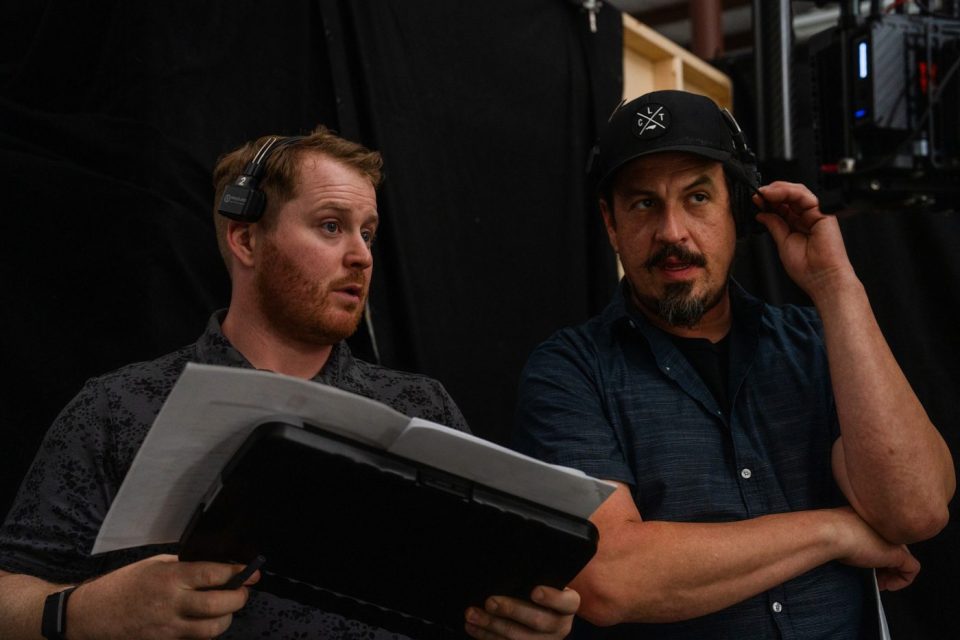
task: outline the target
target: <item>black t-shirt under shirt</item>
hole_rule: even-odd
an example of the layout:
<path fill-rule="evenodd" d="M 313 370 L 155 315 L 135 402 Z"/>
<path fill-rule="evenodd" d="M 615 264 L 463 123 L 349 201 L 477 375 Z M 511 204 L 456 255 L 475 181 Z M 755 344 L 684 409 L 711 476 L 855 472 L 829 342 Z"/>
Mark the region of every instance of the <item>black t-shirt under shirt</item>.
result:
<path fill-rule="evenodd" d="M 730 406 L 728 387 L 729 353 L 729 333 L 716 343 L 704 338 L 685 338 L 670 334 L 672 341 L 698 373 L 700 377 L 711 392 L 725 414 L 729 416 Z"/>

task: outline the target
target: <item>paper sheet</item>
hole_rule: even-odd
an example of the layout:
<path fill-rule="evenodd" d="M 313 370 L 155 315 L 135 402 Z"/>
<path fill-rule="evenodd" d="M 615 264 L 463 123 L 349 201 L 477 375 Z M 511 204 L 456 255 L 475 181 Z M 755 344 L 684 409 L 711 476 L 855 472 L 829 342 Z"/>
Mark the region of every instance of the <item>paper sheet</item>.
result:
<path fill-rule="evenodd" d="M 128 547 L 177 542 L 194 512 L 225 465 L 258 424 L 278 417 L 293 424 L 309 423 L 356 440 L 572 514 L 587 518 L 613 490 L 613 485 L 589 477 L 571 469 L 545 464 L 475 437 L 425 420 L 411 419 L 381 403 L 325 385 L 268 372 L 189 363 L 171 392 L 133 461 L 103 523 L 91 553 L 96 554 Z"/>

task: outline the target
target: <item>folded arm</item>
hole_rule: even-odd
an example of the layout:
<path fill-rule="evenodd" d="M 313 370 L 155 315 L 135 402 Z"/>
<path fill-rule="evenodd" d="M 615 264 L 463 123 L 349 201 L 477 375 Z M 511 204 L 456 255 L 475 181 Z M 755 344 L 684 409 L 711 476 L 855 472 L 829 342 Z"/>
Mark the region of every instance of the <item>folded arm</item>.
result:
<path fill-rule="evenodd" d="M 837 482 L 856 511 L 883 536 L 893 542 L 912 542 L 931 537 L 945 526 L 948 516 L 947 505 L 955 490 L 954 466 L 949 449 L 927 415 L 887 345 L 872 310 L 864 288 L 848 260 L 837 220 L 820 212 L 816 197 L 803 185 L 775 182 L 760 189 L 766 211 L 757 218 L 765 224 L 773 237 L 788 275 L 809 295 L 821 316 L 841 434 L 833 450 L 833 468 Z"/>
<path fill-rule="evenodd" d="M 579 614 L 594 624 L 604 626 L 626 622 L 669 622 L 689 619 L 723 609 L 769 589 L 829 561 L 836 560 L 858 567 L 881 568 L 884 587 L 893 590 L 909 585 L 920 568 L 905 546 L 889 544 L 873 531 L 852 510 L 844 508 L 776 514 L 730 523 L 685 523 L 642 520 L 626 485 L 621 485 L 591 519 L 601 532 L 598 553 L 571 584 L 583 598 Z"/>

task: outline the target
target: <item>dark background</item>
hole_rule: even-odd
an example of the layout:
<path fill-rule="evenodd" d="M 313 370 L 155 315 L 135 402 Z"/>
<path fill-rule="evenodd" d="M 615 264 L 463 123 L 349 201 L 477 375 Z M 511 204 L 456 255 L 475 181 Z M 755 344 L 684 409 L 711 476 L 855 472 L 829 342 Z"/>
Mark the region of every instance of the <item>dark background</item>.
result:
<path fill-rule="evenodd" d="M 0 352 L 5 376 L 0 397 L 0 514 L 4 514 L 45 429 L 86 378 L 135 360 L 149 359 L 196 339 L 211 311 L 228 302 L 228 282 L 212 232 L 210 171 L 218 154 L 265 133 L 297 134 L 323 123 L 384 153 L 387 178 L 379 196 L 383 222 L 376 246 L 370 324 L 352 342 L 356 352 L 392 367 L 426 373 L 443 381 L 477 434 L 503 442 L 509 433 L 518 372 L 531 349 L 558 327 L 580 322 L 604 307 L 616 283 L 614 261 L 584 178 L 585 159 L 599 125 L 620 99 L 620 14 L 605 6 L 595 36 L 577 7 L 561 0 L 527 0 L 501 5 L 430 0 L 324 0 L 266 3 L 249 0 L 154 3 L 58 0 L 8 0 L 0 5 Z M 881 326 L 913 386 L 956 454 L 960 451 L 960 338 L 953 311 L 960 294 L 960 223 L 955 213 L 884 212 L 855 214 L 842 220 L 848 251 L 870 295 Z M 896 638 L 958 638 L 960 629 L 947 618 L 957 599 L 958 534 L 956 498 L 950 526 L 936 538 L 913 548 L 925 568 L 912 588 L 885 598 Z M 747 240 L 735 270 L 748 289 L 773 302 L 803 302 L 802 295 L 785 280 L 767 237 Z M 739 95 L 750 95 L 749 74 L 732 65 Z M 749 133 L 750 101 L 738 99 L 737 114 Z"/>

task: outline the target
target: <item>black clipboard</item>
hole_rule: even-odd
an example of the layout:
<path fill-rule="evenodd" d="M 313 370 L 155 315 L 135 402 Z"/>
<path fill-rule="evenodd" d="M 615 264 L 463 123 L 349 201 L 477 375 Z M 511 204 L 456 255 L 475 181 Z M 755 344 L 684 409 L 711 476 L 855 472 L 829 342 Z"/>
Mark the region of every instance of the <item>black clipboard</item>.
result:
<path fill-rule="evenodd" d="M 496 594 L 528 598 L 533 587 L 540 584 L 563 588 L 595 554 L 598 532 L 590 521 L 556 511 L 308 425 L 268 422 L 257 427 L 228 463 L 181 537 L 180 559 L 247 563 L 258 555 L 266 557 L 258 589 L 415 637 L 463 637 L 464 609 Z"/>

